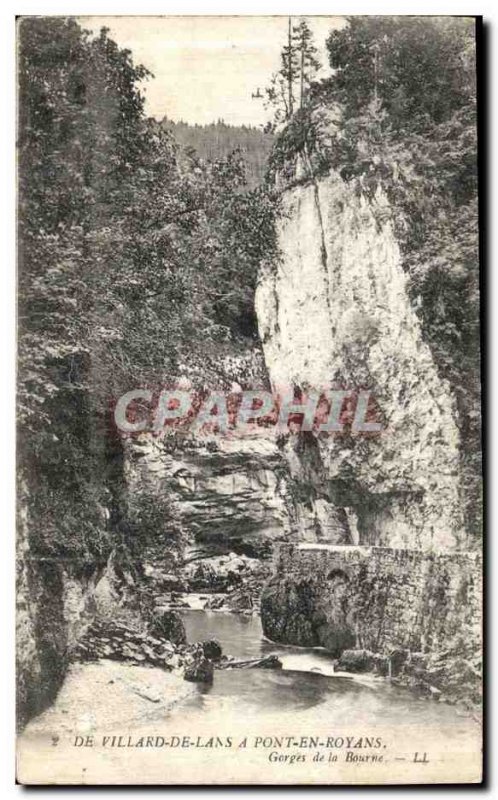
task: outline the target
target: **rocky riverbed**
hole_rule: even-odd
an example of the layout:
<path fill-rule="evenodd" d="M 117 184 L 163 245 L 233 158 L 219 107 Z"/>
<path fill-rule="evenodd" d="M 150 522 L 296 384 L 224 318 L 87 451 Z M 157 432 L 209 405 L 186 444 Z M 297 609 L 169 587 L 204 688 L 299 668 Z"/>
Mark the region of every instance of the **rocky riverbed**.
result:
<path fill-rule="evenodd" d="M 200 635 L 188 642 L 182 615 L 188 610 L 231 613 L 243 617 L 260 617 L 262 588 L 270 575 L 270 562 L 230 552 L 219 555 L 193 557 L 173 572 L 167 572 L 157 564 L 145 564 L 143 584 L 140 588 L 145 615 L 93 621 L 72 652 L 73 659 L 79 661 L 111 660 L 163 669 L 189 681 L 211 684 L 215 669 L 234 668 L 238 663 L 232 652 L 224 652 L 218 640 Z M 337 673 L 371 676 L 388 679 L 393 684 L 407 688 L 423 698 L 456 705 L 473 714 L 480 713 L 482 680 L 479 654 L 455 650 L 426 653 L 403 648 L 381 653 L 351 644 L 338 657 L 330 654 L 330 668 Z M 259 658 L 242 666 L 261 666 Z M 280 666 L 270 661 L 262 666 Z"/>
<path fill-rule="evenodd" d="M 249 614 L 259 612 L 261 590 L 271 571 L 271 563 L 269 559 L 261 559 L 230 552 L 225 554 L 192 558 L 174 572 L 166 572 L 157 564 L 148 564 L 145 568 L 145 591 L 149 593 L 154 605 L 177 609 L 191 607 L 193 595 L 198 608 L 221 609 Z"/>
<path fill-rule="evenodd" d="M 133 626 L 124 622 L 108 620 L 94 622 L 88 629 L 74 648 L 72 656 L 74 662 L 94 662 L 104 659 L 140 666 L 147 666 L 159 668 L 167 672 L 171 672 L 189 682 L 205 684 L 212 684 L 215 669 L 281 668 L 281 662 L 275 655 L 269 654 L 261 658 L 238 659 L 231 655 L 223 653 L 222 645 L 215 639 L 211 638 L 188 643 L 184 624 L 181 616 L 174 610 L 157 609 L 152 615 L 146 627 Z"/>
<path fill-rule="evenodd" d="M 19 741 L 19 752 L 28 770 L 19 777 L 29 782 L 31 775 L 57 775 L 59 781 L 71 783 L 99 782 L 110 774 L 117 783 L 165 783 L 173 762 L 184 783 L 196 782 L 192 770 L 192 749 L 181 746 L 184 740 L 208 743 L 219 737 L 273 738 L 278 733 L 300 736 L 312 732 L 346 743 L 353 734 L 379 736 L 386 747 L 384 754 L 405 756 L 416 751 L 430 750 L 430 763 L 421 766 L 420 779 L 426 781 L 435 777 L 442 759 L 451 761 L 452 775 L 463 770 L 470 781 L 476 773 L 479 760 L 479 726 L 459 708 L 424 700 L 384 679 L 366 674 L 354 676 L 336 672 L 332 658 L 325 650 L 274 645 L 264 639 L 259 617 L 224 612 L 187 610 L 180 612 L 188 640 L 218 641 L 223 651 L 234 653 L 236 661 L 262 660 L 275 651 L 282 663 L 282 669 L 215 669 L 212 684 L 185 681 L 181 670 L 160 668 L 145 660 L 134 663 L 106 657 L 91 663 L 72 663 L 54 704 L 28 724 Z M 196 763 L 202 766 L 201 781 L 226 782 L 226 760 L 219 761 L 220 753 L 207 746 L 196 747 Z M 255 780 L 267 762 L 269 751 L 263 748 L 234 751 L 237 774 Z M 402 779 L 401 762 L 388 758 L 385 769 L 386 780 Z M 325 783 L 335 776 L 327 765 L 317 779 Z M 82 747 L 88 736 L 95 743 L 90 747 Z M 225 765 L 223 773 L 216 771 L 216 763 Z M 316 774 L 309 766 L 304 777 Z M 248 759 L 254 766 L 252 773 L 246 763 Z"/>

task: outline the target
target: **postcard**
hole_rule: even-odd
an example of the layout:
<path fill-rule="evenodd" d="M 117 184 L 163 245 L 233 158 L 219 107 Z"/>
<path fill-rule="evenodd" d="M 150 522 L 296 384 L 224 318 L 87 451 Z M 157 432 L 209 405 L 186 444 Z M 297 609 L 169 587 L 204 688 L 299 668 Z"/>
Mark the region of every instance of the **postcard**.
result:
<path fill-rule="evenodd" d="M 474 784 L 482 782 L 482 532 L 480 272 L 477 163 L 477 76 L 481 18 L 450 16 L 25 16 L 17 19 L 18 99 L 18 284 L 17 781 L 27 785 L 304 785 Z"/>

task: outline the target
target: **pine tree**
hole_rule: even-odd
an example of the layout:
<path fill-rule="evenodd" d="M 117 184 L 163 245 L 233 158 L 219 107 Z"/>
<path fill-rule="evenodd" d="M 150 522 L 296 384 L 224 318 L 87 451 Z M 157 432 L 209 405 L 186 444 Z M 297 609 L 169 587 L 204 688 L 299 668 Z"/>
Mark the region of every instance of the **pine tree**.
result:
<path fill-rule="evenodd" d="M 299 96 L 301 109 L 303 106 L 306 89 L 309 87 L 321 65 L 317 58 L 317 50 L 313 43 L 313 37 L 307 22 L 303 19 L 293 28 L 292 37 L 292 42 L 296 51 L 299 61 L 299 67 L 298 71 L 300 91 Z"/>
<path fill-rule="evenodd" d="M 274 108 L 274 117 L 273 128 L 290 120 L 296 109 L 296 94 L 299 99 L 299 107 L 302 108 L 307 90 L 321 66 L 316 55 L 317 51 L 314 45 L 312 33 L 306 21 L 302 19 L 298 24 L 293 26 L 289 16 L 287 42 L 281 50 L 281 66 L 279 71 L 273 75 L 270 86 L 266 89 L 267 105 Z"/>

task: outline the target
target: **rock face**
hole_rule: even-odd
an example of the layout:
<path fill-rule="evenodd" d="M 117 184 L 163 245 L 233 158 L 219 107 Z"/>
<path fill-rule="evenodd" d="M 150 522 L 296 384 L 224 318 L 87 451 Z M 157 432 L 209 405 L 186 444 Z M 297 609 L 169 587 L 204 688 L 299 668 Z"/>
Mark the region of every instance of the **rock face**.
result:
<path fill-rule="evenodd" d="M 152 495 L 167 494 L 174 511 L 175 519 L 182 527 L 194 550 L 206 548 L 207 552 L 234 550 L 250 556 L 259 555 L 268 551 L 268 543 L 289 534 L 291 527 L 290 497 L 286 481 L 287 465 L 273 439 L 260 437 L 243 439 L 217 436 L 211 439 L 198 437 L 172 448 L 170 440 L 144 435 L 125 442 L 126 454 L 126 474 L 130 494 L 146 490 Z M 161 562 L 161 553 L 159 549 L 156 559 Z"/>
<path fill-rule="evenodd" d="M 97 616 L 104 618 L 114 616 L 122 598 L 115 587 L 117 583 L 111 557 L 105 567 L 96 567 L 88 573 L 76 572 L 71 564 L 58 559 L 41 559 L 31 556 L 25 524 L 22 520 L 18 527 L 16 640 L 17 665 L 17 702 L 18 722 L 21 728 L 29 718 L 42 711 L 54 698 L 62 683 L 68 663 L 79 639 Z"/>
<path fill-rule="evenodd" d="M 351 650 L 344 650 L 341 654 L 336 666 L 339 671 L 344 671 L 354 673 L 370 673 L 375 671 L 378 666 L 378 657 L 370 651 L 363 649 L 353 649 Z"/>
<path fill-rule="evenodd" d="M 30 557 L 25 515 L 23 510 L 17 534 L 16 582 L 17 596 L 16 629 L 16 670 L 17 714 L 18 724 L 21 728 L 30 717 L 43 710 L 54 697 L 62 682 L 67 664 L 68 631 L 64 618 L 62 574 L 57 564 L 45 563 L 32 564 Z"/>
<path fill-rule="evenodd" d="M 67 667 L 81 640 L 97 619 L 103 621 L 125 619 L 130 623 L 142 624 L 142 612 L 137 602 L 136 589 L 132 576 L 120 568 L 115 548 L 97 564 L 82 564 L 76 559 L 53 556 L 40 556 L 30 545 L 30 523 L 26 488 L 22 487 L 24 495 L 19 498 L 20 511 L 17 532 L 16 571 L 16 598 L 17 602 L 16 623 L 17 711 L 19 728 L 23 726 L 28 719 L 39 713 L 53 700 L 63 681 Z"/>
<path fill-rule="evenodd" d="M 389 219 L 389 206 L 380 191 L 371 201 L 355 193 L 335 174 L 284 190 L 278 232 L 281 262 L 263 266 L 256 295 L 256 311 L 267 366 L 273 388 L 300 387 L 301 391 L 340 388 L 348 390 L 369 389 L 382 415 L 383 432 L 377 435 L 352 435 L 350 430 L 333 434 L 288 436 L 285 450 L 292 477 L 304 488 L 300 506 L 300 538 L 339 543 L 359 543 L 441 550 L 465 546 L 459 495 L 459 437 L 455 419 L 455 404 L 447 383 L 438 375 L 431 353 L 422 336 L 420 325 L 407 293 L 400 253 Z"/>

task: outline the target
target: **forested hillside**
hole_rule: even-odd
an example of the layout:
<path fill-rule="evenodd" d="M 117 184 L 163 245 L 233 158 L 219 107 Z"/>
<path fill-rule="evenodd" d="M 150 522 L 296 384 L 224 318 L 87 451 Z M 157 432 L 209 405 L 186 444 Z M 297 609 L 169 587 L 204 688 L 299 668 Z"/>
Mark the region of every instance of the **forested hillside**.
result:
<path fill-rule="evenodd" d="M 75 21 L 61 18 L 32 18 L 22 20 L 19 68 L 21 116 L 19 150 L 21 216 L 19 290 L 20 348 L 19 392 L 21 465 L 39 483 L 34 502 L 40 506 L 40 540 L 52 547 L 50 529 L 68 528 L 64 546 L 81 537 L 94 549 L 101 535 L 96 509 L 95 525 L 88 510 L 99 505 L 102 486 L 94 460 L 101 443 L 89 420 L 106 419 L 108 401 L 131 385 L 175 377 L 194 355 L 205 365 L 214 352 L 235 350 L 256 336 L 253 296 L 259 263 L 275 256 L 273 195 L 266 188 L 251 186 L 261 174 L 272 137 L 252 128 L 233 128 L 219 121 L 207 127 L 147 120 L 137 83 L 148 75 L 103 32 L 93 39 Z M 304 103 L 281 128 L 271 155 L 270 176 L 284 172 L 298 152 L 310 156 L 317 174 L 333 169 L 367 196 L 381 185 L 389 196 L 414 302 L 442 375 L 450 381 L 458 401 L 459 421 L 465 448 L 462 464 L 468 518 L 475 520 L 479 505 L 479 374 L 475 86 L 472 22 L 457 19 L 435 20 L 353 17 L 346 28 L 331 33 L 328 44 L 333 77 L 309 86 Z M 61 488 L 61 463 L 68 492 L 53 493 L 52 480 Z M 81 527 L 78 523 L 78 496 L 86 512 Z"/>
<path fill-rule="evenodd" d="M 226 158 L 235 151 L 239 151 L 244 160 L 247 183 L 251 188 L 262 182 L 266 168 L 266 164 L 273 142 L 273 136 L 255 127 L 247 126 L 235 126 L 227 125 L 222 119 L 207 125 L 192 125 L 182 121 L 175 122 L 164 117 L 161 124 L 164 128 L 172 133 L 175 139 L 183 148 L 195 150 L 199 157 L 205 160 L 215 161 L 221 158 Z"/>
<path fill-rule="evenodd" d="M 83 558 L 105 557 L 110 545 L 102 521 L 102 509 L 110 504 L 106 470 L 113 492 L 117 484 L 108 428 L 112 403 L 121 393 L 144 383 L 156 385 L 176 379 L 186 368 L 200 381 L 222 354 L 243 352 L 255 336 L 253 297 L 258 263 L 272 251 L 272 206 L 263 190 L 247 188 L 243 157 L 226 153 L 208 161 L 181 150 L 170 132 L 145 116 L 143 99 L 135 84 L 147 77 L 147 69 L 133 64 L 130 52 L 121 50 L 108 36 L 105 29 L 94 39 L 71 18 L 25 18 L 21 21 L 19 64 L 20 98 L 19 181 L 20 196 L 19 257 L 19 472 L 30 496 L 31 546 L 42 555 L 66 553 Z"/>

